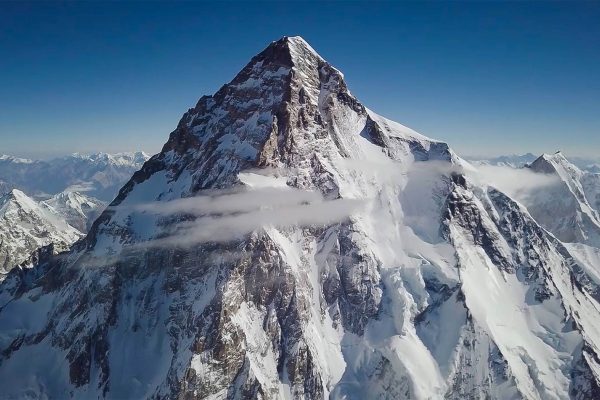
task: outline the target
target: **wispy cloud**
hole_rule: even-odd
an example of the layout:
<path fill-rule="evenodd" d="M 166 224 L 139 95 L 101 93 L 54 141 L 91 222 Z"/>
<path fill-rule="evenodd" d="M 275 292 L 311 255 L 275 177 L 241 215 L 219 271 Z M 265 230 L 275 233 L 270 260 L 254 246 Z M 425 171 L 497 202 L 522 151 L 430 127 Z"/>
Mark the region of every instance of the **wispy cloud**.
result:
<path fill-rule="evenodd" d="M 226 242 L 240 238 L 263 227 L 273 226 L 278 227 L 324 225 L 338 222 L 345 219 L 362 206 L 363 201 L 354 199 L 325 200 L 319 192 L 295 189 L 288 187 L 260 187 L 252 189 L 221 190 L 204 192 L 194 197 L 162 202 L 155 202 L 132 206 L 133 211 L 180 220 L 169 224 L 162 233 L 166 236 L 135 246 L 150 247 L 187 247 L 206 242 Z"/>
<path fill-rule="evenodd" d="M 558 176 L 551 174 L 536 173 L 527 168 L 514 168 L 502 166 L 497 166 L 483 165 L 478 167 L 475 176 L 480 183 L 493 186 L 517 200 L 525 203 L 532 195 L 539 191 L 559 184 L 560 180 Z"/>

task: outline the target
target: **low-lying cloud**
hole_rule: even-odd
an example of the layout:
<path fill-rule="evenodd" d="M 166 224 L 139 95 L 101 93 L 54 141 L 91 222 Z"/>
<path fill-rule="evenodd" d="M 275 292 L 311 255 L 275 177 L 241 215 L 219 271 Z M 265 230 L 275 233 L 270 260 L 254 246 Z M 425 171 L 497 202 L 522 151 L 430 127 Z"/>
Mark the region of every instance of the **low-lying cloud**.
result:
<path fill-rule="evenodd" d="M 477 167 L 476 177 L 480 183 L 493 186 L 512 197 L 522 202 L 527 201 L 528 198 L 540 190 L 549 188 L 560 183 L 559 177 L 553 174 L 537 173 L 527 168 L 515 168 L 504 166 L 499 166 L 483 165 Z"/>
<path fill-rule="evenodd" d="M 362 200 L 348 199 L 325 200 L 319 192 L 288 188 L 260 187 L 262 188 L 219 191 L 208 191 L 194 197 L 178 199 L 164 202 L 155 202 L 132 206 L 133 211 L 181 220 L 169 224 L 164 233 L 165 237 L 153 240 L 140 245 L 155 247 L 186 247 L 205 242 L 225 242 L 241 238 L 245 235 L 264 227 L 279 227 L 325 225 L 342 221 L 347 218 L 363 204 Z"/>

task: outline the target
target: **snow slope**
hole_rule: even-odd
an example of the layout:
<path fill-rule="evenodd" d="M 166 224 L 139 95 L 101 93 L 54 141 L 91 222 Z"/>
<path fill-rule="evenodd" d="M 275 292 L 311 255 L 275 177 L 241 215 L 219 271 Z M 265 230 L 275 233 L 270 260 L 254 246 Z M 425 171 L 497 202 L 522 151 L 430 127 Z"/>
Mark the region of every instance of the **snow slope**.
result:
<path fill-rule="evenodd" d="M 349 91 L 341 73 L 317 54 L 301 37 L 283 37 L 259 54 L 230 82 L 186 112 L 160 153 L 144 164 L 95 223 L 84 241 L 62 256 L 42 258 L 35 268 L 13 271 L 0 286 L 0 386 L 5 397 L 92 398 L 154 398 L 455 399 L 474 398 L 580 399 L 599 398 L 600 294 L 594 270 L 595 253 L 574 252 L 541 227 L 520 203 L 474 178 L 474 170 L 442 142 L 434 141 L 365 108 Z"/>

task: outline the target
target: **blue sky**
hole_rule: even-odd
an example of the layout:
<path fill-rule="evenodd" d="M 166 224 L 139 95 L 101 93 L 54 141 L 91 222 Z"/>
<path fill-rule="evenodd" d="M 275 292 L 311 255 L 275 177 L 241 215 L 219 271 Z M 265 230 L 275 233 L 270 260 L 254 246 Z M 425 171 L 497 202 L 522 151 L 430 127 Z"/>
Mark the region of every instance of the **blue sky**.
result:
<path fill-rule="evenodd" d="M 344 72 L 351 91 L 369 108 L 432 137 L 446 141 L 460 153 L 465 155 L 564 151 L 567 155 L 600 156 L 600 2 L 502 3 L 495 2 L 365 3 L 352 2 L 316 3 L 116 3 L 4 3 L 0 3 L 0 153 L 42 157 L 77 151 L 120 151 L 142 149 L 152 153 L 158 151 L 184 112 L 204 94 L 211 94 L 231 79 L 255 54 L 282 35 L 301 35 L 327 60 Z"/>

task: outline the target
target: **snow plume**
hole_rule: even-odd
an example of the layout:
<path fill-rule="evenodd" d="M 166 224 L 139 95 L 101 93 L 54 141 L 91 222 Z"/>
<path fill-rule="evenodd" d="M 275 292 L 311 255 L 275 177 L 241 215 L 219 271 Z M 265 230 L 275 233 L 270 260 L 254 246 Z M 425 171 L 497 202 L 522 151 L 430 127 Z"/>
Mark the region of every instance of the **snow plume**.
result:
<path fill-rule="evenodd" d="M 547 174 L 537 173 L 527 168 L 514 168 L 506 166 L 499 166 L 483 165 L 478 167 L 475 173 L 475 178 L 481 184 L 493 186 L 501 191 L 522 202 L 526 201 L 530 196 L 541 189 L 560 184 L 560 180 L 558 176 L 554 174 Z"/>
<path fill-rule="evenodd" d="M 347 218 L 362 205 L 362 201 L 354 199 L 339 199 L 327 201 L 318 192 L 295 189 L 288 187 L 259 187 L 253 189 L 208 191 L 194 197 L 174 200 L 166 202 L 156 202 L 133 206 L 136 212 L 153 214 L 171 219 L 179 218 L 177 222 L 168 225 L 168 230 L 165 237 L 147 242 L 143 246 L 158 247 L 184 247 L 207 242 L 225 242 L 241 238 L 244 235 L 266 226 L 288 227 L 295 226 L 324 225 L 341 221 Z"/>

